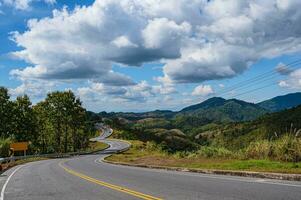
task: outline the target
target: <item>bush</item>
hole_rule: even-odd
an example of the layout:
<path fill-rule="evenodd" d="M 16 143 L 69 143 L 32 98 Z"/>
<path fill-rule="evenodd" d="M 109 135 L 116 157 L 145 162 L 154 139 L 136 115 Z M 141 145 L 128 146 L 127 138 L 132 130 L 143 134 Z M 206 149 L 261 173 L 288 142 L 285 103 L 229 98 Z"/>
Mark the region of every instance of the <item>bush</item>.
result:
<path fill-rule="evenodd" d="M 263 140 L 252 142 L 245 150 L 244 148 L 243 154 L 246 159 L 268 159 L 289 162 L 297 162 L 301 161 L 301 139 L 296 137 L 296 136 L 291 134 L 287 134 L 275 140 L 267 141 L 269 140 Z"/>
<path fill-rule="evenodd" d="M 292 135 L 284 135 L 279 139 L 274 142 L 272 149 L 273 152 L 270 158 L 282 161 L 291 162 L 297 162 L 301 161 L 301 139 L 296 137 Z"/>
<path fill-rule="evenodd" d="M 244 153 L 245 153 L 246 158 L 251 159 L 249 158 L 256 159 L 267 159 L 271 153 L 271 143 L 267 140 L 263 140 L 259 141 L 251 142 L 249 146 L 246 148 Z"/>
<path fill-rule="evenodd" d="M 4 138 L 0 139 L 0 156 L 3 157 L 8 157 L 9 155 L 10 144 L 12 143 L 11 139 L 10 138 L 2 139 Z"/>
<path fill-rule="evenodd" d="M 203 146 L 197 153 L 197 155 L 208 158 L 231 158 L 236 157 L 234 153 L 225 148 L 221 147 L 215 147 L 207 146 Z"/>

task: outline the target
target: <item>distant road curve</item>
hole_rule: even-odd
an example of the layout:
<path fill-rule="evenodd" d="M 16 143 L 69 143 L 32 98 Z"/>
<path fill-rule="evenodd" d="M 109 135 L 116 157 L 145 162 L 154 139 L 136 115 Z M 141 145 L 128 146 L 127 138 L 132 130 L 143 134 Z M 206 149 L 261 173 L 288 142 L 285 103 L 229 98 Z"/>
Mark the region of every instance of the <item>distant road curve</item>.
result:
<path fill-rule="evenodd" d="M 210 175 L 182 172 L 176 172 L 170 171 L 113 165 L 102 162 L 102 159 L 109 153 L 116 152 L 129 147 L 128 143 L 115 140 L 106 139 L 112 132 L 111 128 L 105 127 L 101 136 L 94 139 L 108 143 L 111 146 L 106 150 L 94 155 L 88 155 L 65 159 L 57 159 L 34 162 L 12 168 L 6 172 L 0 178 L 1 188 L 6 183 L 3 193 L 4 200 L 97 200 L 101 199 L 106 200 L 128 200 L 135 199 L 158 200 L 162 199 L 183 200 L 191 200 L 206 199 L 210 200 L 255 199 L 271 199 L 271 200 L 284 199 L 301 200 L 301 183 L 275 180 L 267 180 L 252 178 L 217 175 Z M 14 173 L 7 183 L 7 177 L 13 173 Z"/>

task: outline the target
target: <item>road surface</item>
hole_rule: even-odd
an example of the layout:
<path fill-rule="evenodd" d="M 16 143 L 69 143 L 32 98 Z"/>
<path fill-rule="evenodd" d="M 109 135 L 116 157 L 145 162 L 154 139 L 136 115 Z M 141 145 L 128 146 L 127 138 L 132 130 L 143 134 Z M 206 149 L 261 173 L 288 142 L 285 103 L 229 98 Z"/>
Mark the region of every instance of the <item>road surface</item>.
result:
<path fill-rule="evenodd" d="M 113 165 L 102 162 L 102 160 L 107 154 L 129 146 L 126 142 L 105 139 L 109 134 L 105 136 L 96 138 L 100 140 L 108 143 L 112 146 L 103 153 L 92 155 L 88 155 L 64 159 L 57 159 L 34 162 L 19 166 L 13 168 L 1 175 L 0 182 L 2 189 L 0 200 L 109 200 L 129 200 L 136 199 L 157 200 L 161 199 L 184 200 L 206 199 L 210 200 L 255 199 L 269 199 L 273 200 L 282 199 L 292 199 L 301 200 L 301 182 L 296 182 L 282 181 L 218 175 L 209 175 L 185 172 L 178 172 Z"/>

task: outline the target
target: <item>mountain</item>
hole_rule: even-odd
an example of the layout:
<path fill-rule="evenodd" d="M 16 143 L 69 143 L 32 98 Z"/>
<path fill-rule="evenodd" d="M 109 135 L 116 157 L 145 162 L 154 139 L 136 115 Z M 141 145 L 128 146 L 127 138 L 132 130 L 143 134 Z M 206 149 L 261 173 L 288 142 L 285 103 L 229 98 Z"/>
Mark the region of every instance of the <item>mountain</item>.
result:
<path fill-rule="evenodd" d="M 133 121 L 139 120 L 147 118 L 164 118 L 168 120 L 177 118 L 184 126 L 188 123 L 192 126 L 209 123 L 216 122 L 232 122 L 247 121 L 255 119 L 264 114 L 269 112 L 270 113 L 275 112 L 294 107 L 301 104 L 301 93 L 293 93 L 282 96 L 278 96 L 268 100 L 255 104 L 235 99 L 226 99 L 219 97 L 214 97 L 206 100 L 198 104 L 193 105 L 186 107 L 181 110 L 177 112 L 172 111 L 168 110 L 158 110 L 147 112 L 140 113 L 128 112 L 112 112 L 108 113 L 104 112 L 98 113 L 98 117 L 109 118 L 114 118 L 118 117 Z M 92 118 L 95 118 L 94 114 Z"/>
<path fill-rule="evenodd" d="M 222 122 L 241 121 L 245 121 L 252 120 L 268 112 L 259 106 L 255 104 L 235 99 L 231 99 L 227 100 L 219 97 L 213 97 L 201 103 L 187 107 L 181 110 L 177 115 L 178 116 L 184 115 L 193 116 L 197 116 L 202 118 L 207 119 L 212 122 Z"/>
<path fill-rule="evenodd" d="M 301 94 L 300 92 L 298 93 L 293 93 L 281 96 L 278 96 L 268 100 L 258 103 L 257 105 L 271 112 L 275 112 L 291 108 L 296 106 L 301 105 Z"/>
<path fill-rule="evenodd" d="M 192 105 L 184 108 L 179 112 L 189 112 L 201 109 L 213 108 L 214 107 L 220 106 L 224 104 L 226 100 L 220 97 L 215 97 L 208 99 L 198 104 Z"/>

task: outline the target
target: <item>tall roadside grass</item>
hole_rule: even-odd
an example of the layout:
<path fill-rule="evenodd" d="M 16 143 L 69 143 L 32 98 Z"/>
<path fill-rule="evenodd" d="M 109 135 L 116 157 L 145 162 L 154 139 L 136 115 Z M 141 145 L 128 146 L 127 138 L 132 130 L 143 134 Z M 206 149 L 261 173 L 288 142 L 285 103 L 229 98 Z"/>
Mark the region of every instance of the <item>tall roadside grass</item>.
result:
<path fill-rule="evenodd" d="M 250 145 L 244 150 L 245 158 L 248 159 L 268 159 L 289 162 L 300 162 L 301 160 L 301 138 L 297 137 L 295 136 L 297 135 L 290 134 L 286 134 L 277 139 L 268 141 L 269 140 L 262 140 L 250 143 Z"/>
<path fill-rule="evenodd" d="M 251 142 L 247 147 L 236 151 L 232 151 L 224 147 L 212 146 L 202 146 L 198 151 L 186 153 L 186 156 L 192 158 L 210 158 L 229 159 L 248 160 L 252 159 L 263 160 L 269 160 L 289 162 L 301 162 L 301 138 L 294 134 L 285 134 L 280 137 L 275 138 L 272 140 L 260 140 Z"/>

